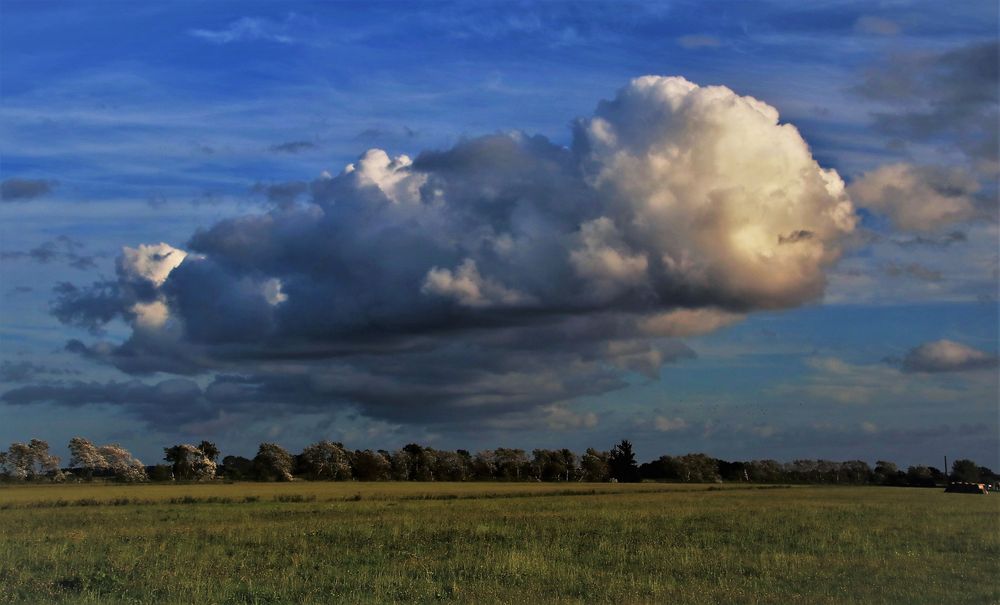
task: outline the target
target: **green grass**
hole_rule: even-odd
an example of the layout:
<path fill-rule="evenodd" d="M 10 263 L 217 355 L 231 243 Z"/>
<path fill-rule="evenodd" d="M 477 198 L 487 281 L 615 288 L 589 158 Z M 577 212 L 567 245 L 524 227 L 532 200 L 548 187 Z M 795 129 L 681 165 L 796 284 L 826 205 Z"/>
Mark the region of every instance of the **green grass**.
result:
<path fill-rule="evenodd" d="M 931 489 L 800 487 L 784 489 L 711 489 L 707 486 L 555 484 L 294 483 L 169 486 L 35 486 L 0 488 L 0 603 L 336 603 L 345 602 L 630 603 L 1000 603 L 1000 497 L 954 495 Z"/>

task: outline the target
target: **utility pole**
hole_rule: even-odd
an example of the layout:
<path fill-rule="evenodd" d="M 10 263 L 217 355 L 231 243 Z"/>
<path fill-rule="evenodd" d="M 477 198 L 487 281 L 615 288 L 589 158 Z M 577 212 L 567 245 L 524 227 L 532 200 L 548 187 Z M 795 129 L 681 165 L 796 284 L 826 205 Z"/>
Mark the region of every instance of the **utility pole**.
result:
<path fill-rule="evenodd" d="M 950 483 L 950 476 L 949 472 L 947 456 L 945 454 L 944 459 L 944 472 L 946 480 L 946 487 L 951 484 Z"/>

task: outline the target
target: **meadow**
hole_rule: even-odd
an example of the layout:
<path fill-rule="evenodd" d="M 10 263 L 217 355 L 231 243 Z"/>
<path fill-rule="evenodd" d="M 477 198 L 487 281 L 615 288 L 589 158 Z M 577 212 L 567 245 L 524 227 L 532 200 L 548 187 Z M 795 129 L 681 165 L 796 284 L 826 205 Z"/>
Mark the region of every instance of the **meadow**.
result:
<path fill-rule="evenodd" d="M 0 603 L 296 603 L 441 602 L 532 603 L 1000 603 L 1000 497 L 946 494 L 937 489 L 866 487 L 751 487 L 739 485 L 293 482 L 190 485 L 85 485 L 0 487 Z"/>

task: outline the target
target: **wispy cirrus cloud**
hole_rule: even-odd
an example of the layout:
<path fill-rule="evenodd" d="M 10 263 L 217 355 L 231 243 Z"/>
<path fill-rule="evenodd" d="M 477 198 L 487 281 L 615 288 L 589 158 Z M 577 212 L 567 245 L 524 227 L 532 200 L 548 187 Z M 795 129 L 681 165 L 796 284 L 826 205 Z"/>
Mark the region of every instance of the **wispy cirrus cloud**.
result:
<path fill-rule="evenodd" d="M 217 30 L 205 29 L 193 29 L 188 32 L 191 36 L 219 45 L 227 44 L 244 41 L 267 41 L 285 44 L 291 44 L 297 41 L 289 33 L 288 22 L 279 22 L 264 18 L 250 17 L 242 17 Z"/>

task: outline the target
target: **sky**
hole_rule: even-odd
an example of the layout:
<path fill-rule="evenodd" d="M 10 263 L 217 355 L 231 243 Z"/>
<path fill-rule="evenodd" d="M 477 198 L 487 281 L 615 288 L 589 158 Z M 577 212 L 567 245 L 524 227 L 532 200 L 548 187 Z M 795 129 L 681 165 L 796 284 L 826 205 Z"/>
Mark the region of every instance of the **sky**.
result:
<path fill-rule="evenodd" d="M 325 438 L 356 448 L 396 449 L 411 441 L 443 449 L 609 447 L 629 438 L 641 459 L 699 451 L 726 459 L 855 459 L 941 466 L 945 455 L 1000 467 L 998 416 L 998 8 L 996 3 L 822 2 L 463 3 L 41 2 L 5 0 L 0 12 L 0 443 L 45 438 L 59 455 L 73 435 L 121 444 L 152 465 L 168 445 L 209 439 L 226 454 L 253 455 L 259 442 L 276 441 L 293 451 Z"/>

